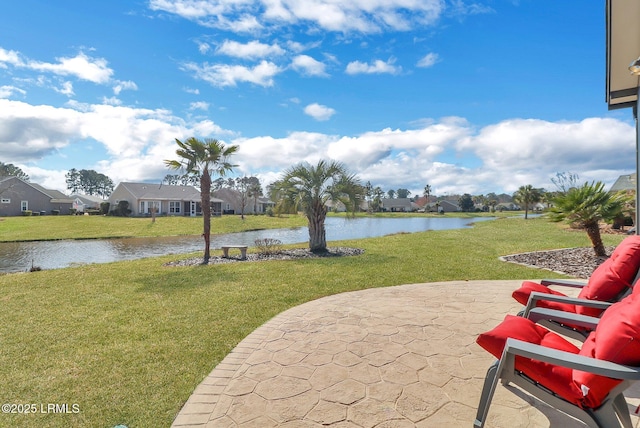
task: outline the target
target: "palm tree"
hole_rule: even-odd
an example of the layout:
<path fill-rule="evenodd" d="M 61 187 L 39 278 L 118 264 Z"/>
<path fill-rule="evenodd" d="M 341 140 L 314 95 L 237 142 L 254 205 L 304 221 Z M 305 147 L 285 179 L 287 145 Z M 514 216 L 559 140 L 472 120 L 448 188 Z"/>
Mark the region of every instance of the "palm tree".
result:
<path fill-rule="evenodd" d="M 531 185 L 526 185 L 521 187 L 513 194 L 513 199 L 517 202 L 525 206 L 525 219 L 529 218 L 528 217 L 528 212 L 530 204 L 536 203 L 540 201 L 542 196 L 542 190 L 535 188 Z"/>
<path fill-rule="evenodd" d="M 426 204 L 428 204 L 430 195 L 431 195 L 432 189 L 431 185 L 428 184 L 424 186 L 423 195 L 426 199 Z"/>
<path fill-rule="evenodd" d="M 343 164 L 338 162 L 321 160 L 315 167 L 305 163 L 294 166 L 285 171 L 282 178 L 273 183 L 271 187 L 271 195 L 276 204 L 276 210 L 289 212 L 293 209 L 301 208 L 308 220 L 309 236 L 309 247 L 312 252 L 327 252 L 325 222 L 328 201 L 343 203 L 349 212 L 355 213 L 361 198 L 364 196 L 364 189 L 357 178 L 348 172 Z"/>
<path fill-rule="evenodd" d="M 585 230 L 591 241 L 596 256 L 606 256 L 605 248 L 601 238 L 599 224 L 600 220 L 612 220 L 621 214 L 624 206 L 624 197 L 618 194 L 612 194 L 606 191 L 602 182 L 598 181 L 585 184 L 579 187 L 573 187 L 558 195 L 554 200 L 554 205 L 550 210 L 550 220 L 555 221 L 567 221 L 574 226 Z"/>
<path fill-rule="evenodd" d="M 208 264 L 210 257 L 210 234 L 211 212 L 211 173 L 223 176 L 237 165 L 229 164 L 229 158 L 238 151 L 239 147 L 235 145 L 227 147 L 216 139 L 207 139 L 203 141 L 192 137 L 183 142 L 176 139 L 179 148 L 175 151 L 181 160 L 165 160 L 165 164 L 173 170 L 184 169 L 186 173 L 196 176 L 200 182 L 201 203 L 204 223 L 203 232 L 205 247 L 203 264 Z"/>

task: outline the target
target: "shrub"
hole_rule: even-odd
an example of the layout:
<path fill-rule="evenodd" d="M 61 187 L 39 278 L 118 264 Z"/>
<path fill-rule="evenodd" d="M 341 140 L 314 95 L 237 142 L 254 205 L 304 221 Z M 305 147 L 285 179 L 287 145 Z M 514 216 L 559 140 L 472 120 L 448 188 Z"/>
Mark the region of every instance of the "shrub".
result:
<path fill-rule="evenodd" d="M 279 239 L 265 238 L 263 239 L 257 239 L 254 241 L 255 245 L 258 249 L 259 253 L 265 255 L 270 255 L 279 253 L 281 251 L 282 243 Z"/>
<path fill-rule="evenodd" d="M 129 202 L 125 200 L 120 200 L 117 205 L 111 213 L 115 216 L 127 217 L 130 213 L 131 215 L 131 210 L 129 208 Z"/>
<path fill-rule="evenodd" d="M 32 214 L 32 216 L 39 216 L 40 214 L 41 213 L 37 211 L 33 211 Z"/>
<path fill-rule="evenodd" d="M 32 211 L 30 210 L 24 210 L 23 212 L 22 210 L 22 215 L 25 216 L 32 216 Z"/>
<path fill-rule="evenodd" d="M 110 207 L 110 203 L 105 201 L 100 203 L 100 213 L 103 214 L 108 214 L 109 212 Z"/>

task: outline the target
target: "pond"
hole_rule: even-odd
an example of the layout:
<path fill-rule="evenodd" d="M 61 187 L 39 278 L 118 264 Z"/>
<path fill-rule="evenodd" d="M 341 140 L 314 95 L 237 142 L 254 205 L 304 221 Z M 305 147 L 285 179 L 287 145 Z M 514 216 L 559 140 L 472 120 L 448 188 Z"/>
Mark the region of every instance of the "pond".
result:
<path fill-rule="evenodd" d="M 0 243 L 0 272 L 11 272 L 28 271 L 33 265 L 46 270 L 94 263 L 104 263 L 173 254 L 180 254 L 204 251 L 204 242 L 200 236 L 173 236 L 169 237 L 44 241 L 32 242 Z M 435 217 L 377 218 L 370 217 L 351 219 L 336 217 L 327 217 L 325 225 L 329 247 L 331 241 L 375 237 L 398 233 L 409 233 L 432 230 L 458 229 L 468 227 L 475 222 L 492 220 L 492 217 L 463 218 Z M 212 251 L 224 244 L 233 244 L 253 246 L 256 239 L 277 239 L 286 244 L 308 242 L 308 229 L 304 227 L 286 229 L 275 229 L 243 232 L 228 234 L 212 235 L 211 242 Z"/>

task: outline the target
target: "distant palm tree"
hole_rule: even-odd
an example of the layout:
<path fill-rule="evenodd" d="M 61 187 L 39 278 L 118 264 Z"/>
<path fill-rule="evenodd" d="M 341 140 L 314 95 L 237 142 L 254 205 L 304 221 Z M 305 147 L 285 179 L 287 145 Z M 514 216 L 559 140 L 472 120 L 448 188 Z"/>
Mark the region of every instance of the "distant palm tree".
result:
<path fill-rule="evenodd" d="M 290 212 L 299 208 L 303 211 L 308 220 L 309 236 L 309 247 L 312 252 L 327 252 L 325 222 L 328 201 L 343 203 L 348 211 L 355 213 L 365 192 L 358 179 L 347 171 L 345 166 L 339 162 L 322 160 L 315 166 L 304 164 L 300 164 L 285 171 L 283 177 L 272 184 L 271 189 L 271 197 L 276 203 L 276 210 Z"/>
<path fill-rule="evenodd" d="M 235 167 L 228 161 L 231 156 L 238 151 L 239 147 L 235 145 L 227 147 L 216 139 L 205 139 L 204 141 L 191 137 L 185 141 L 175 140 L 179 147 L 175 152 L 181 160 L 165 160 L 165 164 L 173 170 L 184 169 L 186 173 L 196 176 L 199 180 L 201 187 L 200 192 L 204 226 L 203 235 L 205 241 L 204 264 L 208 264 L 210 257 L 211 190 L 211 174 L 224 175 Z"/>
<path fill-rule="evenodd" d="M 429 198 L 431 194 L 432 190 L 432 189 L 431 185 L 427 184 L 428 185 L 425 185 L 423 192 L 423 196 L 425 196 L 427 205 L 429 202 Z"/>
<path fill-rule="evenodd" d="M 611 194 L 604 189 L 604 184 L 598 181 L 585 184 L 579 187 L 573 187 L 560 194 L 553 200 L 554 205 L 550 210 L 550 220 L 555 221 L 566 221 L 579 228 L 585 229 L 591 241 L 596 256 L 606 256 L 605 248 L 601 238 L 599 224 L 601 220 L 611 220 L 621 215 L 624 207 L 625 197 L 619 194 Z"/>
<path fill-rule="evenodd" d="M 521 187 L 513 194 L 513 200 L 525 206 L 525 219 L 529 218 L 528 217 L 528 212 L 530 205 L 536 203 L 540 201 L 542 197 L 542 190 L 535 188 L 531 185 L 526 185 Z"/>

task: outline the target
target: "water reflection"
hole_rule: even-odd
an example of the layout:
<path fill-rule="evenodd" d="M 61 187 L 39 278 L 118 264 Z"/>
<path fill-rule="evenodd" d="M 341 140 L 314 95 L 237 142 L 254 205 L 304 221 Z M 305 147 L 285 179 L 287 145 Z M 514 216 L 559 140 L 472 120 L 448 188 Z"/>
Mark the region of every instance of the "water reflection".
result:
<path fill-rule="evenodd" d="M 43 269 L 52 269 L 92 263 L 103 263 L 173 254 L 178 254 L 202 251 L 204 247 L 202 238 L 198 236 L 179 236 L 173 237 L 109 239 L 99 240 L 69 240 L 11 243 L 0 243 L 0 272 L 28 271 L 33 264 Z M 325 220 L 327 241 L 368 238 L 403 232 L 410 233 L 429 230 L 457 229 L 467 227 L 474 222 L 491 220 L 490 216 L 469 219 L 459 218 L 435 218 L 419 217 L 397 218 L 364 218 L 350 219 L 330 217 Z M 253 246 L 256 239 L 274 238 L 286 244 L 308 242 L 308 229 L 304 226 L 299 228 L 252 231 L 228 234 L 213 235 L 211 241 L 212 249 L 219 249 L 222 244 L 232 244 Z"/>

